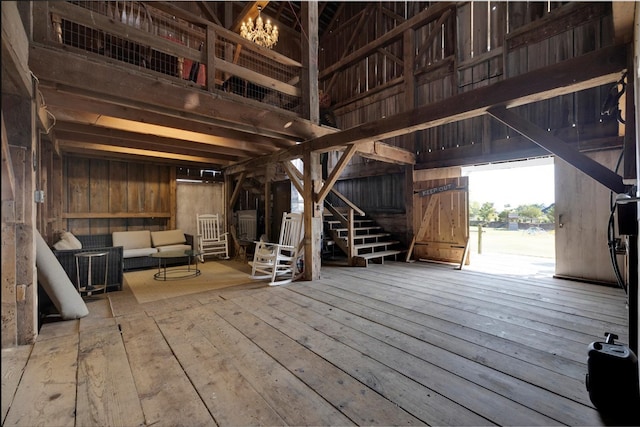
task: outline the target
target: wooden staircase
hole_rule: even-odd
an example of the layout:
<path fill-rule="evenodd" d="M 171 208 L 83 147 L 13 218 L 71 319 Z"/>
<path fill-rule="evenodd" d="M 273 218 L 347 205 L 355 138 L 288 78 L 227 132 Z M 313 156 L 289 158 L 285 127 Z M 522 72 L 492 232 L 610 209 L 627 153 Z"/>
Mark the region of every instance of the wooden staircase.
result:
<path fill-rule="evenodd" d="M 336 219 L 332 213 L 325 211 L 324 222 L 324 242 L 323 247 L 326 253 L 332 253 L 335 257 L 335 251 L 338 247 L 342 256 L 346 256 L 350 266 L 368 266 L 369 262 L 383 263 L 386 258 L 393 257 L 397 260 L 397 255 L 407 251 L 399 248 L 400 241 L 393 239 L 390 233 L 386 232 L 374 220 L 364 216 L 358 216 L 353 218 L 353 250 L 349 251 L 349 226 L 345 227 L 344 220 Z"/>

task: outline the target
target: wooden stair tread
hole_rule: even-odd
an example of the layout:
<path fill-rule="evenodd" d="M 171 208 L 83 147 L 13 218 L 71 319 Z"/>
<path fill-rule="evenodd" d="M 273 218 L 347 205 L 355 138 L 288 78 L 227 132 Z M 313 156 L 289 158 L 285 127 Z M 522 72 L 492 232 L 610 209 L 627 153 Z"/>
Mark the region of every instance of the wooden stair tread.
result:
<path fill-rule="evenodd" d="M 382 227 L 378 226 L 372 226 L 370 227 L 354 227 L 354 231 L 364 231 L 382 229 Z M 335 229 L 330 229 L 337 232 L 346 232 L 349 230 L 346 228 L 337 228 Z"/>
<path fill-rule="evenodd" d="M 387 251 L 371 252 L 373 253 L 361 254 L 360 254 L 356 256 L 367 260 L 383 257 L 386 256 L 395 255 L 405 252 L 401 250 L 385 250 Z"/>
<path fill-rule="evenodd" d="M 400 242 L 398 241 L 385 241 L 381 242 L 375 242 L 359 244 L 355 244 L 354 246 L 356 250 L 363 249 L 373 248 L 392 245 L 397 244 Z"/>
<path fill-rule="evenodd" d="M 354 221 L 357 223 L 373 223 L 374 221 L 370 219 L 355 219 Z M 331 224 L 339 224 L 342 223 L 338 220 L 325 220 L 326 223 Z"/>
<path fill-rule="evenodd" d="M 378 238 L 391 236 L 391 233 L 377 233 L 375 234 L 366 234 L 358 235 L 354 236 L 354 239 L 358 240 L 359 239 L 363 239 Z"/>

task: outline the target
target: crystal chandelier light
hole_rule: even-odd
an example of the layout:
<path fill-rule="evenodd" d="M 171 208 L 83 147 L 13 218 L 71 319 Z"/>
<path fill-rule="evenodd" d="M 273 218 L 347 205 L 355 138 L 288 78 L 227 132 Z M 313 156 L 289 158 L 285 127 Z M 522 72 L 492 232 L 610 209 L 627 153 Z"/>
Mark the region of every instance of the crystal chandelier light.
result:
<path fill-rule="evenodd" d="M 264 25 L 260 12 L 262 8 L 258 6 L 258 16 L 255 23 L 249 18 L 246 24 L 243 20 L 241 27 L 240 34 L 242 37 L 252 41 L 259 45 L 269 48 L 273 48 L 277 42 L 279 33 L 276 26 L 272 26 L 269 19 Z"/>

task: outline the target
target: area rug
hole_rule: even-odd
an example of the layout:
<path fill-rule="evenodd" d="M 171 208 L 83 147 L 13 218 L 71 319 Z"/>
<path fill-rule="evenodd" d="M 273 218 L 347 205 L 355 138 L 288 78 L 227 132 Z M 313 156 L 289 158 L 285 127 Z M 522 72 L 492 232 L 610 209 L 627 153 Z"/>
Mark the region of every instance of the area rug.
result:
<path fill-rule="evenodd" d="M 251 268 L 248 264 L 230 260 L 216 261 L 208 260 L 204 263 L 199 263 L 198 267 L 201 271 L 200 276 L 183 279 L 178 279 L 165 281 L 155 280 L 154 275 L 159 270 L 151 269 L 128 272 L 124 273 L 124 280 L 131 290 L 139 303 L 144 303 L 173 298 L 186 295 L 229 287 L 253 282 L 250 276 Z"/>

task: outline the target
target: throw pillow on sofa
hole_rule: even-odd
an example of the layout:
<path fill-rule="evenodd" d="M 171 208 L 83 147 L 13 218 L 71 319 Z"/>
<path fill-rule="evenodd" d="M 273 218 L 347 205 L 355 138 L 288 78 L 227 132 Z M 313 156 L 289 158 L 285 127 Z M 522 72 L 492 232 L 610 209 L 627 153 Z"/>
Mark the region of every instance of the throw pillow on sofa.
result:
<path fill-rule="evenodd" d="M 63 231 L 60 235 L 60 240 L 52 246 L 57 250 L 67 250 L 82 249 L 82 244 L 72 233 L 67 231 Z"/>
<path fill-rule="evenodd" d="M 180 251 L 192 250 L 190 245 L 186 244 L 186 237 L 183 231 L 179 229 L 174 230 L 156 231 L 151 233 L 151 237 L 153 245 L 159 252 Z"/>
<path fill-rule="evenodd" d="M 179 229 L 172 230 L 158 231 L 151 232 L 151 237 L 152 243 L 154 247 L 167 246 L 173 245 L 182 244 L 186 243 L 186 239 L 183 231 Z"/>

